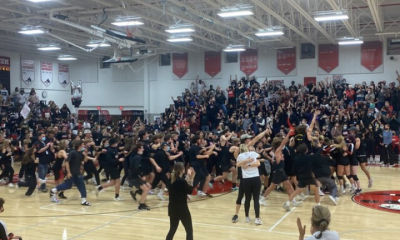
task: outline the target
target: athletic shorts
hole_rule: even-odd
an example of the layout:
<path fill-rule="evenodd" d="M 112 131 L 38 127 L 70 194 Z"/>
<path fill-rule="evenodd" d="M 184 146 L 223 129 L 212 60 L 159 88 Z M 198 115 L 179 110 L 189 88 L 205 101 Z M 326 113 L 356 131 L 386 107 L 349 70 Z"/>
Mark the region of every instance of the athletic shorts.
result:
<path fill-rule="evenodd" d="M 296 179 L 298 180 L 298 185 L 296 185 L 300 188 L 304 188 L 309 185 L 316 185 L 316 183 L 315 179 L 310 176 L 311 177 L 305 178 Z"/>
<path fill-rule="evenodd" d="M 337 164 L 339 165 L 346 166 L 350 165 L 350 161 L 348 157 L 346 156 L 347 157 L 342 157 L 338 160 Z"/>
<path fill-rule="evenodd" d="M 128 179 L 128 181 L 129 185 L 133 186 L 139 189 L 141 185 L 145 185 L 146 183 L 146 181 L 142 180 L 143 179 L 136 177 L 138 178 Z"/>
<path fill-rule="evenodd" d="M 260 162 L 260 166 L 258 166 L 259 175 L 268 176 L 266 171 L 264 162 Z"/>
<path fill-rule="evenodd" d="M 192 166 L 193 168 L 196 173 L 196 175 L 201 176 L 207 177 L 209 174 L 209 173 L 205 164 L 202 163 L 204 162 L 199 162 L 201 163 L 192 164 Z"/>
<path fill-rule="evenodd" d="M 220 165 L 222 172 L 229 172 L 229 171 L 232 167 L 233 165 L 230 163 L 223 163 L 225 164 L 221 164 L 221 167 Z"/>
<path fill-rule="evenodd" d="M 143 176 L 149 175 L 152 171 L 153 173 L 153 169 L 152 166 L 146 165 L 141 165 L 141 169 Z"/>
<path fill-rule="evenodd" d="M 111 168 L 109 169 L 108 170 L 109 176 L 111 180 L 115 180 L 120 178 L 120 174 L 119 169 Z"/>
<path fill-rule="evenodd" d="M 357 157 L 357 160 L 360 164 L 368 162 L 367 161 L 367 157 L 365 156 L 361 156 L 363 157 Z"/>
<path fill-rule="evenodd" d="M 353 166 L 358 166 L 358 161 L 356 157 L 351 157 L 350 160 L 350 165 Z"/>
<path fill-rule="evenodd" d="M 276 170 L 273 172 L 271 182 L 275 184 L 279 184 L 287 180 L 288 180 L 288 178 L 284 170 L 282 169 L 278 170 Z"/>

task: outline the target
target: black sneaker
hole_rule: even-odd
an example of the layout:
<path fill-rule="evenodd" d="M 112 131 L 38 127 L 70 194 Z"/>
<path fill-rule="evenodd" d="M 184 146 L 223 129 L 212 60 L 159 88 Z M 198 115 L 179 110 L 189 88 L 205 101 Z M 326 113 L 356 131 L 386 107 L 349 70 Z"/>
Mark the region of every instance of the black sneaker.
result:
<path fill-rule="evenodd" d="M 49 190 L 47 189 L 42 189 L 41 191 L 44 193 L 45 193 Z"/>
<path fill-rule="evenodd" d="M 136 192 L 130 191 L 130 194 L 134 201 L 137 201 L 136 196 Z"/>
<path fill-rule="evenodd" d="M 143 211 L 147 210 L 147 211 L 151 209 L 145 204 L 140 204 L 138 208 L 139 211 Z"/>
<path fill-rule="evenodd" d="M 64 192 L 60 192 L 58 195 L 58 198 L 64 199 L 68 199 L 67 198 L 64 194 Z"/>
<path fill-rule="evenodd" d="M 206 196 L 210 198 L 214 198 L 213 197 L 211 194 L 207 193 L 206 192 Z"/>
<path fill-rule="evenodd" d="M 232 219 L 232 223 L 234 223 L 238 222 L 238 215 L 234 215 Z"/>

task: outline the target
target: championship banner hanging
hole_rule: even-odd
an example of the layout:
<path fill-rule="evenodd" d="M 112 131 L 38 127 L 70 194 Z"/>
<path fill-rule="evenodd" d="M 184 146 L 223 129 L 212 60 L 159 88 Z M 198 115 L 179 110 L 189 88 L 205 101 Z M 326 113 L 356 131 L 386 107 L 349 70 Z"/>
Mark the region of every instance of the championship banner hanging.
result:
<path fill-rule="evenodd" d="M 35 79 L 35 64 L 34 60 L 26 59 L 21 59 L 21 66 L 22 80 L 25 84 L 29 86 Z"/>
<path fill-rule="evenodd" d="M 294 48 L 290 48 L 292 49 L 286 49 L 278 50 L 277 53 L 277 67 L 280 71 L 286 75 L 288 74 L 296 68 L 296 49 Z"/>
<path fill-rule="evenodd" d="M 64 88 L 69 85 L 70 81 L 69 74 L 69 65 L 67 64 L 59 64 L 59 73 L 58 80 L 59 82 Z"/>
<path fill-rule="evenodd" d="M 240 70 L 247 76 L 249 76 L 253 74 L 258 68 L 258 53 L 257 49 L 248 49 L 245 51 L 240 53 Z"/>
<path fill-rule="evenodd" d="M 41 80 L 43 84 L 47 87 L 53 82 L 53 63 L 51 62 L 41 62 Z"/>
<path fill-rule="evenodd" d="M 383 54 L 383 47 L 382 42 L 378 41 L 373 41 L 371 42 L 364 42 L 361 46 L 361 65 L 365 67 L 367 69 L 372 72 L 377 68 L 382 65 L 383 61 L 382 52 Z"/>
<path fill-rule="evenodd" d="M 319 45 L 318 60 L 318 66 L 326 72 L 329 73 L 337 67 L 338 67 L 339 63 L 339 49 L 338 45 L 330 44 L 321 44 Z"/>
<path fill-rule="evenodd" d="M 221 70 L 221 52 L 207 51 L 204 53 L 205 65 L 205 72 L 212 77 L 215 77 Z"/>
<path fill-rule="evenodd" d="M 304 86 L 309 86 L 307 85 L 312 84 L 316 85 L 316 77 L 304 77 Z"/>
<path fill-rule="evenodd" d="M 188 71 L 188 53 L 182 53 L 184 54 L 177 53 L 173 53 L 172 55 L 173 69 L 173 73 L 180 78 L 182 78 Z"/>

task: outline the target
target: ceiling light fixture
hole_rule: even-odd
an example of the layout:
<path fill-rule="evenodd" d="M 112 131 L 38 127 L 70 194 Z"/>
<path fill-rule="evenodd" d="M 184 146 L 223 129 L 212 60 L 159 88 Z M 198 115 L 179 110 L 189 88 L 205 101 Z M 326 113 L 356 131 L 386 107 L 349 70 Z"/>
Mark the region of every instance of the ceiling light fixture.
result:
<path fill-rule="evenodd" d="M 252 11 L 248 10 L 236 10 L 232 11 L 222 11 L 216 14 L 219 16 L 224 18 L 235 17 L 247 16 L 254 15 L 254 13 Z"/>
<path fill-rule="evenodd" d="M 70 55 L 62 55 L 57 58 L 57 59 L 61 61 L 68 61 L 77 60 L 77 58 Z"/>
<path fill-rule="evenodd" d="M 28 1 L 36 3 L 42 2 L 53 1 L 51 0 L 28 0 Z"/>
<path fill-rule="evenodd" d="M 227 52 L 239 52 L 244 51 L 246 50 L 244 45 L 230 45 L 228 46 L 222 51 Z"/>
<path fill-rule="evenodd" d="M 326 21 L 343 20 L 348 20 L 349 18 L 347 14 L 335 14 L 331 15 L 324 15 L 316 16 L 313 18 L 317 21 Z"/>
<path fill-rule="evenodd" d="M 193 41 L 193 39 L 189 37 L 180 37 L 176 38 L 168 38 L 167 41 L 170 42 L 188 42 Z"/>
<path fill-rule="evenodd" d="M 28 35 L 39 34 L 43 34 L 44 32 L 43 30 L 39 29 L 24 29 L 18 32 L 19 33 Z"/>
<path fill-rule="evenodd" d="M 284 35 L 284 32 L 282 31 L 261 31 L 256 33 L 255 34 L 255 35 L 260 37 L 263 36 L 277 36 Z"/>
<path fill-rule="evenodd" d="M 133 20 L 129 20 L 125 21 L 117 21 L 110 24 L 112 24 L 116 26 L 137 26 L 144 25 L 144 23 L 139 21 Z"/>
<path fill-rule="evenodd" d="M 86 45 L 86 46 L 94 48 L 97 47 L 109 47 L 112 45 L 109 43 L 101 42 L 103 43 L 90 43 Z"/>
<path fill-rule="evenodd" d="M 164 30 L 169 33 L 185 33 L 194 32 L 196 31 L 192 28 L 171 28 Z"/>
<path fill-rule="evenodd" d="M 365 43 L 362 41 L 364 40 L 358 39 L 354 39 L 352 40 L 343 40 L 338 42 L 339 45 L 356 45 Z"/>
<path fill-rule="evenodd" d="M 49 46 L 45 47 L 39 47 L 36 49 L 43 51 L 48 51 L 59 50 L 62 48 L 55 46 Z"/>

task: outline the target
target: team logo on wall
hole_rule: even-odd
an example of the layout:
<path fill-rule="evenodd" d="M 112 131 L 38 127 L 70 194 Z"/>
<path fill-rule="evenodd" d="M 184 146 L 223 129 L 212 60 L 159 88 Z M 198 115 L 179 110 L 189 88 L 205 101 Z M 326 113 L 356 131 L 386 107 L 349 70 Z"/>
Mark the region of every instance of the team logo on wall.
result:
<path fill-rule="evenodd" d="M 69 65 L 67 64 L 59 64 L 59 73 L 58 80 L 59 82 L 64 88 L 69 85 L 70 81 L 69 74 Z"/>
<path fill-rule="evenodd" d="M 25 84 L 29 86 L 35 79 L 35 71 L 34 60 L 26 59 L 21 59 L 21 66 L 22 80 Z"/>
<path fill-rule="evenodd" d="M 51 62 L 41 62 L 41 80 L 43 84 L 47 87 L 53 82 L 53 63 Z"/>
<path fill-rule="evenodd" d="M 360 194 L 356 196 L 353 196 L 352 200 L 356 203 L 362 206 L 377 210 L 395 213 L 400 213 L 400 191 L 377 191 L 373 192 L 369 192 Z"/>

